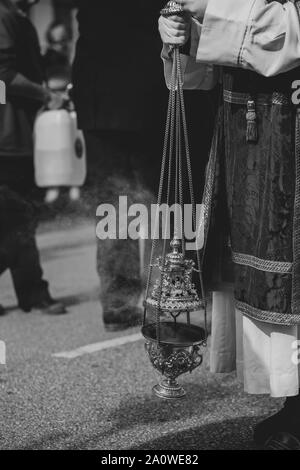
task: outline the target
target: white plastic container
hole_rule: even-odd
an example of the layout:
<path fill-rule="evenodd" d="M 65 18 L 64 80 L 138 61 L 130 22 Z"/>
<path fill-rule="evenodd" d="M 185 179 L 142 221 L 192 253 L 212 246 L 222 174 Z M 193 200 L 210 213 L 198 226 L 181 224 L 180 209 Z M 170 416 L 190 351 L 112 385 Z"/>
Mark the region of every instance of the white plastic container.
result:
<path fill-rule="evenodd" d="M 78 186 L 82 186 L 86 178 L 86 149 L 82 131 L 78 130 L 76 112 L 64 110 L 48 110 L 40 114 L 36 119 L 34 132 L 35 148 L 34 152 L 35 178 L 37 186 L 42 188 L 46 188 L 63 186 L 67 187 Z"/>

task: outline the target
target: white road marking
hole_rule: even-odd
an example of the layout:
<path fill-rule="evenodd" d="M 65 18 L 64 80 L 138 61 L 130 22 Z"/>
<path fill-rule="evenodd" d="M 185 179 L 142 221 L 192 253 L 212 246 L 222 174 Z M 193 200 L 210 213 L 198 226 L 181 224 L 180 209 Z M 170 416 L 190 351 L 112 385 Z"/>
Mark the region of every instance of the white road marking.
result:
<path fill-rule="evenodd" d="M 0 341 L 0 365 L 6 365 L 6 345 L 4 341 Z"/>
<path fill-rule="evenodd" d="M 51 356 L 58 358 L 73 359 L 84 355 L 93 353 L 112 348 L 139 341 L 143 338 L 141 333 L 136 334 L 115 338 L 109 340 L 91 344 L 78 348 L 74 350 L 56 353 Z"/>

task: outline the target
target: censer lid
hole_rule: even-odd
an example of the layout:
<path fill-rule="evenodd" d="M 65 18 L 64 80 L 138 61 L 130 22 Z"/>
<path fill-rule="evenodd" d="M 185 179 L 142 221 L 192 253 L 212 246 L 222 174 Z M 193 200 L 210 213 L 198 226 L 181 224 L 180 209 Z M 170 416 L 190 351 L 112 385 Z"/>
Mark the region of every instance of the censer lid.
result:
<path fill-rule="evenodd" d="M 162 292 L 160 297 L 159 290 L 159 285 L 157 284 L 154 288 L 152 295 L 146 301 L 146 305 L 147 305 L 167 314 L 176 315 L 180 313 L 189 312 L 193 312 L 199 310 L 203 307 L 203 302 L 199 299 L 198 295 L 194 286 L 192 291 L 188 292 L 184 291 L 181 289 L 175 290 L 177 289 L 166 290 Z"/>
<path fill-rule="evenodd" d="M 160 257 L 158 260 L 158 266 L 161 271 L 162 281 L 159 278 L 156 282 L 151 295 L 146 300 L 146 304 L 164 313 L 175 315 L 184 312 L 191 312 L 201 309 L 203 305 L 199 298 L 196 288 L 192 281 L 192 275 L 195 263 L 192 260 L 186 259 L 180 249 L 182 242 L 176 238 L 171 241 L 172 252 L 167 255 L 164 264 Z"/>
<path fill-rule="evenodd" d="M 184 11 L 181 5 L 176 1 L 169 1 L 164 8 L 160 12 L 162 16 L 166 16 L 181 15 L 185 12 Z"/>
<path fill-rule="evenodd" d="M 172 251 L 172 252 L 167 255 L 166 258 L 166 264 L 169 270 L 174 270 L 182 268 L 183 269 L 185 268 L 186 262 L 184 258 L 183 254 L 180 250 L 182 243 L 178 238 L 174 238 L 171 242 L 170 244 Z"/>

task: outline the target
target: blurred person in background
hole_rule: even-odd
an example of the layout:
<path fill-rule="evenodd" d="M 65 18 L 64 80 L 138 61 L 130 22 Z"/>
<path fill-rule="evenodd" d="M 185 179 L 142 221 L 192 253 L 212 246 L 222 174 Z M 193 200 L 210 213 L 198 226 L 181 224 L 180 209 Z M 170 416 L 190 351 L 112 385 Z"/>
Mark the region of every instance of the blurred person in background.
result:
<path fill-rule="evenodd" d="M 70 44 L 71 38 L 66 25 L 62 22 L 54 21 L 49 27 L 46 33 L 47 44 L 47 49 L 43 57 L 43 60 L 47 85 L 49 89 L 55 92 L 60 93 L 63 99 L 67 99 L 69 91 L 72 87 L 71 82 Z M 51 187 L 46 191 L 45 200 L 46 204 L 51 204 L 57 201 L 61 193 L 60 188 L 56 187 Z M 81 192 L 79 187 L 74 186 L 67 189 L 70 200 L 74 202 L 79 200 Z"/>
<path fill-rule="evenodd" d="M 0 0 L 0 79 L 5 82 L 7 89 L 7 101 L 5 105 L 0 106 L 0 274 L 10 268 L 19 306 L 26 313 L 35 308 L 50 314 L 65 313 L 64 305 L 52 299 L 48 287 L 48 283 L 44 280 L 35 238 L 37 219 L 30 195 L 34 187 L 33 152 L 33 126 L 37 111 L 46 104 L 51 110 L 60 107 L 61 101 L 59 97 L 49 91 L 43 86 L 44 74 L 37 33 L 27 16 L 28 10 L 38 1 L 34 0 Z"/>
<path fill-rule="evenodd" d="M 118 213 L 119 195 L 128 196 L 128 207 L 134 203 L 148 204 L 155 202 L 158 189 L 166 114 L 167 91 L 164 83 L 163 70 L 160 58 L 161 44 L 156 30 L 159 11 L 164 6 L 165 0 L 142 0 L 103 2 L 96 0 L 77 0 L 80 37 L 78 41 L 73 71 L 74 97 L 80 127 L 84 132 L 87 146 L 88 186 L 95 191 L 95 213 L 98 204 L 111 203 Z M 143 270 L 143 249 L 139 255 L 139 244 L 136 239 L 98 240 L 97 266 L 101 284 L 101 300 L 103 308 L 104 323 L 109 330 L 120 329 L 135 325 L 141 320 L 142 309 L 139 301 L 143 292 L 142 274 Z M 189 120 L 191 135 L 191 146 L 197 149 L 192 156 L 197 179 L 198 201 L 201 197 L 201 179 L 206 164 L 212 124 L 209 99 L 198 92 L 191 102 Z M 199 128 L 207 138 L 199 143 Z M 198 119 L 192 120 L 191 109 L 196 109 Z M 127 227 L 116 227 L 121 229 L 126 237 Z M 199 120 L 199 107 L 204 110 Z"/>
<path fill-rule="evenodd" d="M 51 90 L 64 91 L 70 82 L 71 78 L 70 49 L 70 37 L 66 25 L 60 22 L 53 22 L 49 27 L 46 33 L 47 44 L 47 48 L 43 58 L 46 75 L 47 84 Z"/>

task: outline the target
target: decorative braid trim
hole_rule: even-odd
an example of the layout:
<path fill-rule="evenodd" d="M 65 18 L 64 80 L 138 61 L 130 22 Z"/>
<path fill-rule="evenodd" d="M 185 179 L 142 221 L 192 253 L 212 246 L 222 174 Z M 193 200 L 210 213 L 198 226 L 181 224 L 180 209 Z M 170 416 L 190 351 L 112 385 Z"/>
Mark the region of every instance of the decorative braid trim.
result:
<path fill-rule="evenodd" d="M 251 255 L 236 253 L 232 252 L 232 261 L 237 264 L 247 266 L 262 271 L 275 273 L 286 274 L 292 274 L 293 264 L 289 262 L 283 262 L 267 260 L 258 258 Z"/>
<path fill-rule="evenodd" d="M 300 314 L 285 313 L 279 312 L 275 312 L 265 311 L 254 307 L 246 303 L 236 300 L 235 303 L 236 308 L 244 315 L 252 319 L 266 323 L 271 323 L 279 325 L 284 325 L 289 326 L 300 325 Z"/>
<path fill-rule="evenodd" d="M 294 210 L 293 233 L 293 258 L 294 256 L 293 271 L 292 296 L 292 310 L 294 314 L 300 314 L 300 112 L 298 108 L 296 111 L 295 136 L 295 193 Z M 296 0 L 295 4 L 299 20 L 300 22 L 300 2 Z"/>
<path fill-rule="evenodd" d="M 293 274 L 292 297 L 292 312 L 300 314 L 300 113 L 298 109 L 296 115 L 295 138 L 295 193 L 294 210 L 293 233 L 293 256 L 294 260 L 293 267 Z"/>
<path fill-rule="evenodd" d="M 274 105 L 287 106 L 290 104 L 288 98 L 284 95 L 280 93 L 276 92 L 271 94 L 262 94 L 257 97 L 256 101 L 257 105 L 266 106 Z M 223 97 L 224 101 L 233 104 L 246 105 L 251 98 L 250 94 L 246 93 L 235 92 L 224 90 Z"/>

